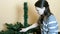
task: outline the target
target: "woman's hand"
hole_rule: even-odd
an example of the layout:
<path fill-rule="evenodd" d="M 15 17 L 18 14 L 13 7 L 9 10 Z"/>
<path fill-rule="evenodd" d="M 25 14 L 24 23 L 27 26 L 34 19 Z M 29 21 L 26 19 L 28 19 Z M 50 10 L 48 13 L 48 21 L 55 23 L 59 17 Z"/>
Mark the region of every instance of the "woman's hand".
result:
<path fill-rule="evenodd" d="M 21 32 L 25 32 L 29 30 L 26 28 L 22 28 L 23 29 L 19 31 Z"/>

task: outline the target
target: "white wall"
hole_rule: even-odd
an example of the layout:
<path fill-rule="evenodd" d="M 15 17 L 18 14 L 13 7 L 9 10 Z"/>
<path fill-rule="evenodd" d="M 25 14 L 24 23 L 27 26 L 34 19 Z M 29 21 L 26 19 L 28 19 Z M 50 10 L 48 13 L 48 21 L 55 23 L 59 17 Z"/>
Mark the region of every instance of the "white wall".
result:
<path fill-rule="evenodd" d="M 17 20 L 18 15 L 17 12 L 17 1 L 15 0 L 0 0 L 0 30 L 4 29 L 4 23 L 15 23 Z"/>

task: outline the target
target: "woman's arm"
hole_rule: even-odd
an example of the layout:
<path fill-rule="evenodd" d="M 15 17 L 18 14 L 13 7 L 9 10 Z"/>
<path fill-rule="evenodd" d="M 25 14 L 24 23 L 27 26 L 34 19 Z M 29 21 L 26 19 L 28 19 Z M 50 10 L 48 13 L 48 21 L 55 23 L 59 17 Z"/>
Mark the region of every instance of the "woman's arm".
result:
<path fill-rule="evenodd" d="M 58 34 L 58 24 L 54 16 L 52 16 L 49 18 L 48 29 L 48 34 Z"/>
<path fill-rule="evenodd" d="M 29 30 L 30 29 L 34 28 L 38 26 L 38 23 L 34 23 L 34 24 L 26 28 L 24 28 L 21 30 L 19 31 L 21 32 L 25 32 Z"/>
<path fill-rule="evenodd" d="M 38 25 L 38 23 L 34 23 L 34 24 L 26 28 L 29 29 L 27 30 L 34 28 L 36 28 Z"/>

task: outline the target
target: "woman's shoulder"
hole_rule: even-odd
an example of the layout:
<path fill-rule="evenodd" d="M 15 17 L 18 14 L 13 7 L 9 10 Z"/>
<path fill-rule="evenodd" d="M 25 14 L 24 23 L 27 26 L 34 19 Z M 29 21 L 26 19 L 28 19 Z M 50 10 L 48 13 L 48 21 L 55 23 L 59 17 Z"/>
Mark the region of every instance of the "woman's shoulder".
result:
<path fill-rule="evenodd" d="M 56 19 L 54 15 L 50 15 L 48 18 L 49 21 L 56 21 Z"/>
<path fill-rule="evenodd" d="M 50 15 L 49 18 L 55 18 L 55 16 L 54 15 Z"/>

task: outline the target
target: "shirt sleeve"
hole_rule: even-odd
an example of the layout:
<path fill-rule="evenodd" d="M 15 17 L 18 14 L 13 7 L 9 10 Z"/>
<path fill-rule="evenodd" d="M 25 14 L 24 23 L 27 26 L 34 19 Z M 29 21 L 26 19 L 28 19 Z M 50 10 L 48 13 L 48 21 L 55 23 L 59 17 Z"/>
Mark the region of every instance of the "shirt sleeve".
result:
<path fill-rule="evenodd" d="M 54 16 L 50 16 L 48 20 L 48 34 L 58 34 L 58 25 L 56 20 Z"/>

